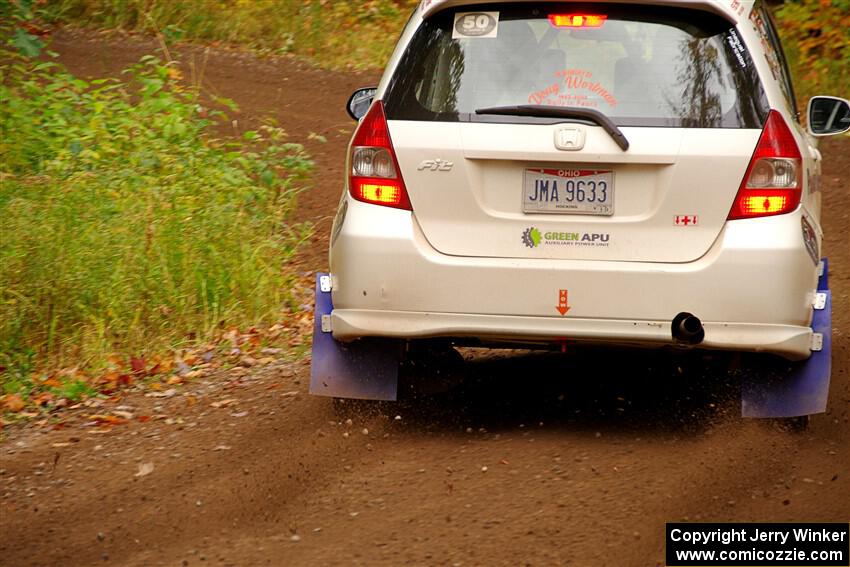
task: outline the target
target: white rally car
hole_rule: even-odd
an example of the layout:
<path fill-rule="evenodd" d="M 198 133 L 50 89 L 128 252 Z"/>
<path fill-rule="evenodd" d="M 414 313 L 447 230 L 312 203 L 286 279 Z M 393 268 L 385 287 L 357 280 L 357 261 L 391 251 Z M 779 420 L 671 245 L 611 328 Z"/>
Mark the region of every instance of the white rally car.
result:
<path fill-rule="evenodd" d="M 818 96 L 809 103 L 807 128 L 802 125 L 785 59 L 766 7 L 741 0 L 650 0 L 588 3 L 521 1 L 501 3 L 425 0 L 412 15 L 378 87 L 355 92 L 348 110 L 360 122 L 349 147 L 345 187 L 332 232 L 329 274 L 319 279 L 312 392 L 343 397 L 392 398 L 399 345 L 437 337 L 453 344 L 558 346 L 568 342 L 712 349 L 770 353 L 796 362 L 824 350 L 824 333 L 817 328 L 818 309 L 829 311 L 821 246 L 820 156 L 815 137 L 849 130 L 850 105 L 842 99 Z M 812 404 L 788 409 L 789 399 L 814 386 L 811 379 L 781 400 L 782 409 L 754 409 L 752 415 L 798 415 L 818 411 Z"/>

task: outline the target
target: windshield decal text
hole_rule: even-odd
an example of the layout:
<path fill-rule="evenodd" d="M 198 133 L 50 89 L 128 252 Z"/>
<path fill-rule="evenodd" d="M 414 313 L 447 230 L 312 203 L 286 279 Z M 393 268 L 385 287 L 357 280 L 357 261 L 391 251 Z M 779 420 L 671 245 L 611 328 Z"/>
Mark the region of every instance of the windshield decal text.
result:
<path fill-rule="evenodd" d="M 600 98 L 611 107 L 617 106 L 617 98 L 598 81 L 594 80 L 592 71 L 577 69 L 568 69 L 555 72 L 557 80 L 543 89 L 532 92 L 528 98 L 528 102 L 532 104 L 559 106 L 572 106 L 598 108 Z"/>

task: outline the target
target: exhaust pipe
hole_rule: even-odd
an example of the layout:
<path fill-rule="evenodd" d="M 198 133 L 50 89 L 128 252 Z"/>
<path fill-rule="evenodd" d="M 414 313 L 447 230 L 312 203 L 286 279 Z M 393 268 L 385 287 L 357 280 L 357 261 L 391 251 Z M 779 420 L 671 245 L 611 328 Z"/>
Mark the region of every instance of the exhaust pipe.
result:
<path fill-rule="evenodd" d="M 690 313 L 682 312 L 675 317 L 672 322 L 672 336 L 675 341 L 691 345 L 696 345 L 702 342 L 705 336 L 705 332 L 702 324 L 699 318 Z"/>

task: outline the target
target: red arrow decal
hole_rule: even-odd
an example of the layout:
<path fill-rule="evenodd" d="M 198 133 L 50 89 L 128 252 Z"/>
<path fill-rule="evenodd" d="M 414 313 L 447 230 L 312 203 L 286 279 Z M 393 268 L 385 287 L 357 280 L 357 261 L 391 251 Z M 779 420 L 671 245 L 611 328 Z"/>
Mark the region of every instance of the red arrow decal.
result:
<path fill-rule="evenodd" d="M 563 289 L 559 291 L 559 302 L 556 308 L 559 313 L 563 316 L 570 310 L 568 299 L 568 290 Z"/>

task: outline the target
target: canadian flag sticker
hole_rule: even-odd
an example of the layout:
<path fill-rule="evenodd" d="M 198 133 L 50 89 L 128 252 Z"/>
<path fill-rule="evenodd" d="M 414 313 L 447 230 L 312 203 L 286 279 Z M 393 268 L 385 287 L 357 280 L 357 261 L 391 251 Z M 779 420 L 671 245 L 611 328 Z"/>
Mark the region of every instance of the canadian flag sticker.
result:
<path fill-rule="evenodd" d="M 674 224 L 678 226 L 695 226 L 699 224 L 697 215 L 676 215 L 674 220 Z"/>

